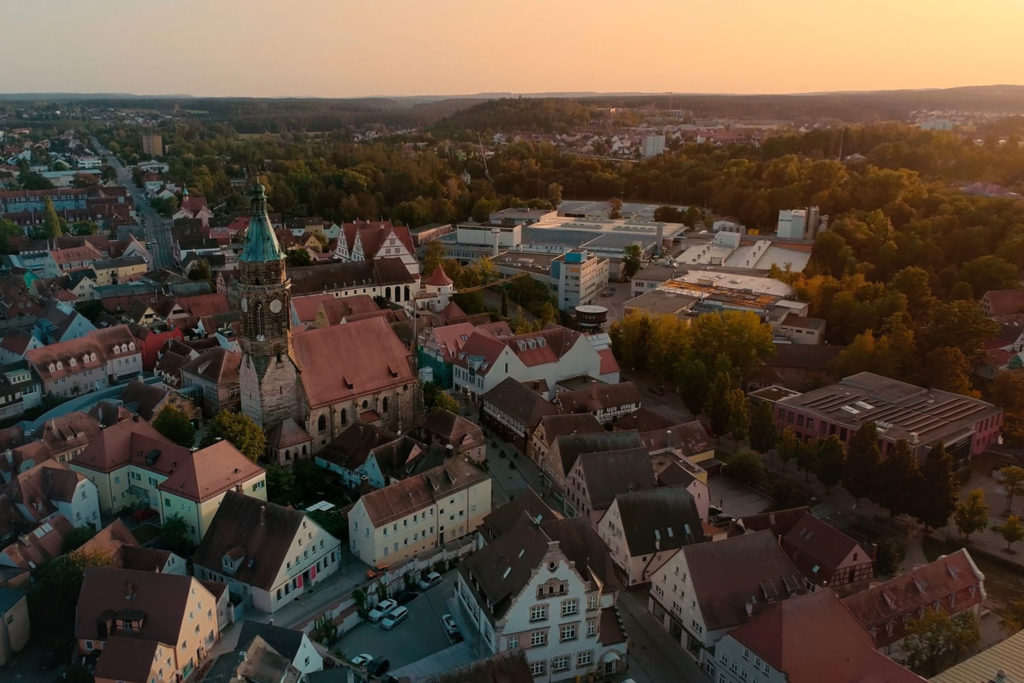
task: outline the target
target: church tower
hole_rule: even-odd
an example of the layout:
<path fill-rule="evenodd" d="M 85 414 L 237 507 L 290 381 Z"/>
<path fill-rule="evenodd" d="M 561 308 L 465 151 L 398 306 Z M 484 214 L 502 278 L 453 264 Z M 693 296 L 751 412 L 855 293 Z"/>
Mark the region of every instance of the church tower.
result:
<path fill-rule="evenodd" d="M 287 418 L 295 416 L 297 411 L 298 373 L 292 357 L 290 319 L 290 285 L 285 266 L 285 257 L 272 228 L 267 211 L 265 188 L 257 182 L 251 193 L 250 220 L 239 262 L 240 272 L 236 286 L 241 312 L 241 328 L 240 343 L 243 355 L 239 376 L 242 412 L 266 430 L 270 430 Z"/>

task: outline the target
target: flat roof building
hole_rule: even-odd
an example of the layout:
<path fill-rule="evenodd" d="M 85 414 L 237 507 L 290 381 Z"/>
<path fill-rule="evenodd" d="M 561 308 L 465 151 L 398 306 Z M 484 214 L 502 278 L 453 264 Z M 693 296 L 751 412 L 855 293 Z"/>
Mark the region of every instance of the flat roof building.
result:
<path fill-rule="evenodd" d="M 847 444 L 859 427 L 866 422 L 875 422 L 884 459 L 897 441 L 905 440 L 917 456 L 922 459 L 929 448 L 938 443 L 944 444 L 958 467 L 965 466 L 972 456 L 982 453 L 998 439 L 1004 412 L 990 403 L 955 393 L 920 387 L 869 372 L 862 372 L 842 379 L 839 383 L 804 393 L 794 392 L 773 386 L 751 393 L 752 399 L 772 402 L 777 425 L 792 429 L 801 438 L 821 438 L 835 434 Z"/>

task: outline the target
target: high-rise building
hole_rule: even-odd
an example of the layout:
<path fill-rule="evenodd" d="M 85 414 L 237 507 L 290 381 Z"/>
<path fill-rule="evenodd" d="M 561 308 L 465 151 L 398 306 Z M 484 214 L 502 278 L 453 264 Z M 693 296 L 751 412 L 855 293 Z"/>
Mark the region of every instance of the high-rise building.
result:
<path fill-rule="evenodd" d="M 239 278 L 236 285 L 242 314 L 240 341 L 244 357 L 239 372 L 242 411 L 267 431 L 297 413 L 297 368 L 293 359 L 290 320 L 290 285 L 285 266 L 285 255 L 278 242 L 268 217 L 265 188 L 257 183 L 251 194 L 250 220 L 243 249 L 239 257 Z"/>
<path fill-rule="evenodd" d="M 159 157 L 163 156 L 163 151 L 162 136 L 159 134 L 142 134 L 141 141 L 142 151 L 144 155 L 148 155 L 152 157 Z"/>
<path fill-rule="evenodd" d="M 665 144 L 666 140 L 665 135 L 650 135 L 645 138 L 644 144 L 643 157 L 648 158 L 660 155 L 665 152 Z"/>

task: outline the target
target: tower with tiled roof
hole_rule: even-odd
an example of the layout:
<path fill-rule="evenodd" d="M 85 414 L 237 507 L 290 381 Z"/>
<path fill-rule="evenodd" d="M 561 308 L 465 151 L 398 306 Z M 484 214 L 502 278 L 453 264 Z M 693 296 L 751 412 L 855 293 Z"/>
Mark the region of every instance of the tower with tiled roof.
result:
<path fill-rule="evenodd" d="M 264 186 L 257 183 L 251 192 L 250 219 L 239 261 L 239 278 L 236 284 L 241 314 L 241 329 L 240 342 L 244 356 L 239 373 L 242 412 L 269 431 L 287 418 L 295 416 L 297 410 L 298 372 L 292 357 L 290 318 L 290 285 L 285 266 L 285 255 L 278 242 L 269 219 Z"/>

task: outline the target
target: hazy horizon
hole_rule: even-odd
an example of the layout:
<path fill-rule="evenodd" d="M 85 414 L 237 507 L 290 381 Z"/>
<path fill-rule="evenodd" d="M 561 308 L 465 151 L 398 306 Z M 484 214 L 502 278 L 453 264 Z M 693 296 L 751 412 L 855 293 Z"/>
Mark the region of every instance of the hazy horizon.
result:
<path fill-rule="evenodd" d="M 34 0 L 5 11 L 10 30 L 0 52 L 9 67 L 0 77 L 0 92 L 7 94 L 127 94 L 143 96 L 351 98 L 374 97 L 442 97 L 497 93 L 524 94 L 562 93 L 797 94 L 884 90 L 924 90 L 1019 82 L 1024 71 L 1024 52 L 1016 49 L 1017 27 L 1024 24 L 1024 6 L 991 0 L 887 3 L 864 0 L 851 9 L 808 0 L 740 1 L 728 5 L 702 0 L 639 0 L 628 5 L 610 0 L 492 0 L 487 3 L 453 0 L 425 3 L 412 0 L 249 0 L 185 0 L 169 5 L 118 0 Z"/>

